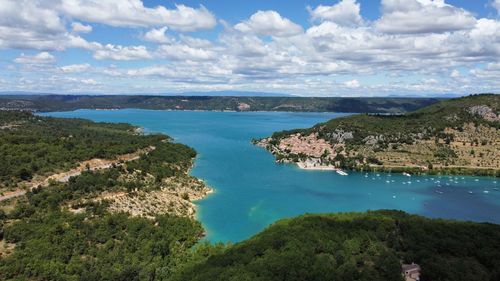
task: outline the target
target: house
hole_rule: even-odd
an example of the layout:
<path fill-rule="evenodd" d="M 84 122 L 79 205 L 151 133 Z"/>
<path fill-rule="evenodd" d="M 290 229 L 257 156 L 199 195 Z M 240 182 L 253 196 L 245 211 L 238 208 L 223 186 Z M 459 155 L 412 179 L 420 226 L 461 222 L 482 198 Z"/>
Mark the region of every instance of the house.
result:
<path fill-rule="evenodd" d="M 410 264 L 403 264 L 402 267 L 402 274 L 405 279 L 405 281 L 420 281 L 420 271 L 421 269 L 419 265 L 414 263 Z"/>

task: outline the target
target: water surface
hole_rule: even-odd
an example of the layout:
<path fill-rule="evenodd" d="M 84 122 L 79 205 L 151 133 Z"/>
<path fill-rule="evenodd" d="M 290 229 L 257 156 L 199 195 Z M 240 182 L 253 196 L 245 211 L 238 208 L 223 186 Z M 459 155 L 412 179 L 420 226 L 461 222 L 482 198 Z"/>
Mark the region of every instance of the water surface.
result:
<path fill-rule="evenodd" d="M 198 203 L 199 207 L 198 218 L 207 230 L 209 241 L 239 241 L 253 235 L 278 219 L 308 213 L 318 213 L 373 210 L 378 209 L 399 209 L 425 216 L 500 223 L 500 186 L 494 178 L 477 177 L 419 176 L 407 177 L 397 174 L 349 172 L 349 176 L 342 176 L 330 171 L 307 171 L 290 164 L 276 164 L 272 155 L 263 149 L 252 145 L 250 139 L 268 136 L 278 130 L 309 127 L 317 123 L 344 115 L 328 113 L 294 113 L 260 112 L 246 113 L 224 112 L 162 111 L 128 109 L 113 111 L 82 110 L 46 114 L 53 116 L 86 118 L 96 121 L 125 122 L 144 127 L 146 132 L 159 132 L 169 135 L 179 142 L 184 143 L 196 149 L 199 153 L 191 174 L 206 181 L 216 192 Z"/>

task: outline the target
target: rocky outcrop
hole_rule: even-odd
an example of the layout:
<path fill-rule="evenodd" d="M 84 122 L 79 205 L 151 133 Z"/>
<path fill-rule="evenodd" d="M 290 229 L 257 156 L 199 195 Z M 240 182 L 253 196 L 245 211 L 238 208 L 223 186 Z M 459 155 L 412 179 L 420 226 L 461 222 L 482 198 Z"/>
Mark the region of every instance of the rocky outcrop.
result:
<path fill-rule="evenodd" d="M 495 113 L 492 108 L 491 108 L 486 105 L 479 105 L 477 106 L 473 106 L 467 109 L 467 111 L 471 114 L 479 116 L 488 121 L 493 122 L 499 122 L 500 120 L 500 113 Z"/>

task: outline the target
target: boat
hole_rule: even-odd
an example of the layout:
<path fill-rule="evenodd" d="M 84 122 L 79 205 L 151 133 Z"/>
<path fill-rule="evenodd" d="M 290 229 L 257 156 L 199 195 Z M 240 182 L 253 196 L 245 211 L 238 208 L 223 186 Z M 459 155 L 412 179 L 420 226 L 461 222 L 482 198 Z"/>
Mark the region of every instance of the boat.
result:
<path fill-rule="evenodd" d="M 349 174 L 341 170 L 336 170 L 337 173 L 343 176 L 347 176 Z"/>
<path fill-rule="evenodd" d="M 408 173 L 405 172 L 401 173 L 405 176 L 410 177 L 412 176 Z"/>

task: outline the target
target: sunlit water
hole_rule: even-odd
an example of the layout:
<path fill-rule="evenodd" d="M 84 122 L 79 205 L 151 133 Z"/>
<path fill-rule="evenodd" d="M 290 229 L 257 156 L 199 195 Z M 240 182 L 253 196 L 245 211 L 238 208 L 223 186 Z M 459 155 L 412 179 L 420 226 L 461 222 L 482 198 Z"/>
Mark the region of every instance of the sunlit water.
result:
<path fill-rule="evenodd" d="M 381 209 L 399 209 L 425 216 L 500 223 L 500 187 L 495 178 L 476 177 L 420 176 L 407 177 L 399 174 L 349 172 L 349 176 L 342 176 L 330 171 L 304 171 L 291 164 L 276 164 L 272 155 L 264 150 L 251 144 L 251 139 L 267 136 L 278 130 L 307 127 L 342 115 L 329 113 L 287 113 L 265 112 L 250 113 L 175 111 L 157 111 L 129 109 L 114 111 L 79 110 L 72 112 L 49 113 L 50 116 L 87 118 L 96 121 L 125 122 L 144 127 L 146 132 L 160 132 L 172 136 L 176 141 L 187 144 L 199 152 L 191 174 L 203 180 L 217 192 L 199 202 L 198 219 L 202 222 L 208 233 L 207 239 L 213 242 L 222 241 L 240 241 L 262 230 L 277 219 L 308 213 L 359 211 Z"/>

